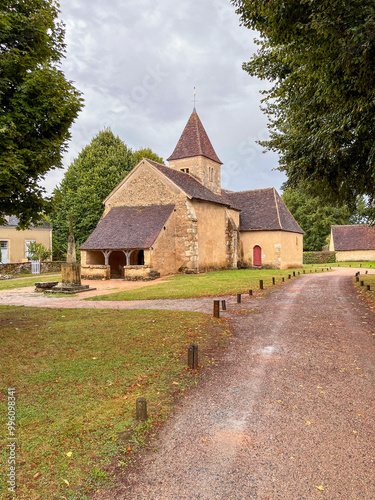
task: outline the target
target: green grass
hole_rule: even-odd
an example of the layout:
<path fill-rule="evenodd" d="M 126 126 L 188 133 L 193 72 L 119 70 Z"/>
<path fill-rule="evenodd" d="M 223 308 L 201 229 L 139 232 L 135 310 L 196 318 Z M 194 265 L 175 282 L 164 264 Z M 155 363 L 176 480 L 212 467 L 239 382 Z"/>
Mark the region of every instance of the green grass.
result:
<path fill-rule="evenodd" d="M 7 388 L 16 387 L 17 480 L 17 498 L 21 500 L 84 499 L 89 492 L 112 480 L 114 473 L 124 472 L 126 465 L 165 419 L 175 400 L 177 394 L 182 394 L 186 387 L 196 383 L 199 375 L 186 369 L 186 353 L 188 345 L 196 341 L 200 347 L 200 363 L 207 366 L 213 362 L 213 354 L 228 341 L 229 333 L 226 321 L 195 313 L 133 310 L 129 311 L 109 310 L 39 309 L 22 307 L 2 306 L 0 310 L 0 336 L 2 353 L 0 369 L 0 414 L 6 416 Z M 4 417 L 0 437 L 2 473 L 0 477 L 0 490 L 6 492 L 7 430 Z M 149 418 L 145 424 L 134 423 L 136 398 L 147 397 Z M 131 431 L 124 441 L 119 438 L 119 432 Z"/>
<path fill-rule="evenodd" d="M 52 276 L 51 275 L 40 277 L 42 275 L 35 275 L 31 278 L 20 279 L 0 280 L 0 290 L 8 290 L 18 288 L 29 287 L 34 286 L 35 281 L 36 282 L 57 281 L 61 281 L 61 274 L 57 274 Z"/>
<path fill-rule="evenodd" d="M 364 274 L 361 273 L 359 277 L 359 281 L 354 283 L 358 286 L 358 291 L 365 297 L 369 299 L 373 302 L 375 303 L 375 274 L 368 275 Z M 370 291 L 366 291 L 366 285 L 370 285 Z M 360 286 L 360 281 L 363 281 L 364 285 L 365 286 Z"/>
<path fill-rule="evenodd" d="M 375 268 L 375 262 L 370 262 L 372 261 L 366 262 L 358 262 L 353 261 L 349 262 L 340 262 L 327 264 L 328 267 L 348 267 L 361 268 L 359 267 L 366 268 Z"/>
<path fill-rule="evenodd" d="M 259 280 L 263 280 L 265 289 L 272 286 L 272 277 L 275 277 L 277 283 L 281 282 L 282 277 L 287 278 L 289 274 L 293 275 L 293 270 L 255 270 L 244 269 L 240 270 L 227 270 L 194 275 L 179 274 L 165 279 L 166 282 L 147 287 L 92 297 L 84 300 L 135 300 L 158 299 L 176 299 L 193 297 L 216 296 L 220 296 L 246 292 L 250 289 L 259 290 Z M 299 269 L 295 271 L 297 276 L 297 272 L 303 270 Z"/>

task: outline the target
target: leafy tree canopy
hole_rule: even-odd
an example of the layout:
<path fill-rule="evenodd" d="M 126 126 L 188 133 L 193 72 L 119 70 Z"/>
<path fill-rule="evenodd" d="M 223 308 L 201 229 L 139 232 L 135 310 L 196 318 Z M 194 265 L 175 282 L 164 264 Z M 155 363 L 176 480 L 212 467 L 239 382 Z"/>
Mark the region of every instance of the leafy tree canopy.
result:
<path fill-rule="evenodd" d="M 81 94 L 66 78 L 58 66 L 65 53 L 64 26 L 57 19 L 59 12 L 56 0 L 7 0 L 0 2 L 0 214 L 15 215 L 19 218 L 21 228 L 38 222 L 39 214 L 49 205 L 43 197 L 44 190 L 39 183 L 51 169 L 61 167 L 62 155 L 70 138 L 69 129 L 82 106 Z M 6 221 L 0 219 L 0 225 Z"/>
<path fill-rule="evenodd" d="M 295 189 L 287 188 L 282 195 L 282 199 L 300 226 L 305 231 L 304 240 L 304 251 L 321 251 L 326 244 L 331 230 L 331 225 L 338 225 L 356 223 L 363 223 L 367 222 L 366 216 L 365 203 L 363 198 L 358 198 L 357 207 L 353 214 L 346 205 L 339 206 L 337 204 L 324 202 L 320 197 L 309 195 L 304 188 L 300 187 Z"/>
<path fill-rule="evenodd" d="M 110 129 L 105 129 L 97 134 L 93 139 L 90 144 L 85 147 L 69 167 L 60 185 L 54 190 L 53 203 L 53 211 L 50 218 L 50 222 L 53 228 L 53 241 L 54 255 L 61 257 L 66 253 L 70 222 L 71 220 L 77 248 L 83 243 L 95 228 L 104 210 L 103 201 L 116 186 L 143 157 L 162 163 L 163 159 L 156 155 L 147 147 L 134 152 L 123 143 L 120 138 L 115 136 Z"/>
<path fill-rule="evenodd" d="M 306 189 L 337 202 L 345 202 L 353 209 L 358 195 L 367 195 L 371 206 L 375 196 L 375 3 L 371 0 L 292 0 L 288 1 L 232 0 L 243 25 L 260 33 L 259 50 L 243 68 L 252 75 L 273 82 L 273 87 L 264 94 L 265 110 L 269 117 L 270 140 L 262 143 L 266 147 L 279 153 L 280 159 L 279 168 L 288 175 L 287 187 L 298 187 L 301 181 Z"/>

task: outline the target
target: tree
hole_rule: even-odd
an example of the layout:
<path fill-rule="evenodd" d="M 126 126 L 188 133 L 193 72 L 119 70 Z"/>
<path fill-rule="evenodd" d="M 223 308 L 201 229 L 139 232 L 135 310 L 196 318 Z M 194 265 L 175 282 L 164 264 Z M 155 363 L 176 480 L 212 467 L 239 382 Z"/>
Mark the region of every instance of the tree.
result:
<path fill-rule="evenodd" d="M 65 53 L 64 26 L 57 19 L 59 11 L 55 0 L 7 0 L 0 3 L 0 214 L 15 215 L 19 218 L 19 227 L 24 228 L 33 223 L 37 223 L 41 212 L 49 206 L 47 200 L 43 198 L 45 191 L 39 183 L 51 169 L 61 167 L 62 157 L 70 137 L 69 129 L 82 106 L 81 94 L 66 78 L 58 66 Z M 0 216 L 0 224 L 6 223 Z"/>
<path fill-rule="evenodd" d="M 243 25 L 259 32 L 258 51 L 243 68 L 252 75 L 273 82 L 273 87 L 264 93 L 265 110 L 269 117 L 270 139 L 261 144 L 280 154 L 279 169 L 287 174 L 287 187 L 298 187 L 303 181 L 305 189 L 338 203 L 345 203 L 353 210 L 358 195 L 368 195 L 372 207 L 375 196 L 375 7 L 373 0 L 324 0 L 315 2 L 308 0 L 273 1 L 253 0 L 232 0 Z"/>
<path fill-rule="evenodd" d="M 123 143 L 120 138 L 115 136 L 109 128 L 99 132 L 70 165 L 60 185 L 53 192 L 53 211 L 50 218 L 50 222 L 53 228 L 53 249 L 55 257 L 62 257 L 66 253 L 70 221 L 72 226 L 77 248 L 83 243 L 95 228 L 104 210 L 103 201 L 116 186 L 144 156 L 163 164 L 162 159 L 147 148 L 134 152 Z"/>
<path fill-rule="evenodd" d="M 300 226 L 305 231 L 304 240 L 304 251 L 321 251 L 326 243 L 327 238 L 330 234 L 332 224 L 333 225 L 350 224 L 350 211 L 347 206 L 339 206 L 325 203 L 318 197 L 309 196 L 302 187 L 295 189 L 288 188 L 283 192 L 282 199 Z"/>
<path fill-rule="evenodd" d="M 51 255 L 52 253 L 50 250 L 46 249 L 42 243 L 38 243 L 34 241 L 32 241 L 27 244 L 28 256 L 29 260 L 33 261 L 34 260 L 40 260 L 44 261 L 48 259 Z"/>

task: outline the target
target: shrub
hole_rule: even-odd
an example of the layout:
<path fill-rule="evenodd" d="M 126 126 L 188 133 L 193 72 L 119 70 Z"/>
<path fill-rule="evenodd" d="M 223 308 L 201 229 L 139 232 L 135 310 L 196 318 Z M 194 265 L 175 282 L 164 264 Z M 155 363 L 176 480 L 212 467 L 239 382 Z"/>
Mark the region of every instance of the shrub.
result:
<path fill-rule="evenodd" d="M 316 264 L 335 263 L 336 261 L 336 252 L 323 251 L 321 252 L 303 252 L 303 263 L 306 264 Z"/>

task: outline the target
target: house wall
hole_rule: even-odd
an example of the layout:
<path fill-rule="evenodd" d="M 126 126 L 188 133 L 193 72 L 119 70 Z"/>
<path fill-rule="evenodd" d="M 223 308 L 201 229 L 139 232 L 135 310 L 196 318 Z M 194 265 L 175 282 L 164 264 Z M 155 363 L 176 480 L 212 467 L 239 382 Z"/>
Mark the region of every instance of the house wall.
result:
<path fill-rule="evenodd" d="M 34 228 L 20 231 L 15 228 L 17 227 L 3 226 L 0 229 L 0 241 L 8 241 L 8 262 L 11 263 L 27 262 L 26 253 L 26 240 L 33 240 L 38 243 L 42 243 L 45 248 L 52 251 L 52 228 Z"/>
<path fill-rule="evenodd" d="M 355 250 L 347 251 L 337 251 L 336 254 L 336 261 L 338 262 L 353 261 L 375 261 L 375 249 L 373 250 L 359 250 L 353 251 Z"/>
<path fill-rule="evenodd" d="M 251 267 L 253 264 L 253 250 L 254 246 L 259 245 L 262 251 L 262 266 L 265 266 L 278 269 L 285 269 L 293 267 L 302 267 L 303 263 L 303 234 L 281 231 L 244 231 L 240 233 L 239 257 L 240 265 L 244 267 Z"/>
<path fill-rule="evenodd" d="M 206 187 L 216 194 L 221 195 L 221 164 L 202 156 L 197 156 L 183 159 L 173 160 L 169 161 L 169 167 L 175 170 L 184 170 L 188 168 L 191 175 L 195 177 Z M 212 173 L 210 175 L 210 168 Z"/>

